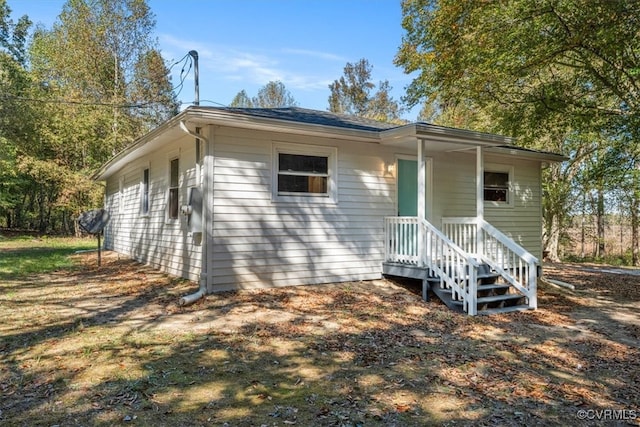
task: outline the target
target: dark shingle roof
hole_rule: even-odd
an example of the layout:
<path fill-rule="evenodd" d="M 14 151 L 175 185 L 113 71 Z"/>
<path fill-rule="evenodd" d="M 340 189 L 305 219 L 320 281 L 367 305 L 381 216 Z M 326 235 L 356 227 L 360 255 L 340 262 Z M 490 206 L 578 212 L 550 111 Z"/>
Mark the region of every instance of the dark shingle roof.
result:
<path fill-rule="evenodd" d="M 297 107 L 275 108 L 234 108 L 230 107 L 226 108 L 212 107 L 212 109 L 217 109 L 236 114 L 240 114 L 248 116 L 275 119 L 303 123 L 337 127 L 342 128 L 358 130 L 379 131 L 399 127 L 399 125 L 353 116 L 337 114 L 327 111 L 323 111 L 307 109 Z"/>

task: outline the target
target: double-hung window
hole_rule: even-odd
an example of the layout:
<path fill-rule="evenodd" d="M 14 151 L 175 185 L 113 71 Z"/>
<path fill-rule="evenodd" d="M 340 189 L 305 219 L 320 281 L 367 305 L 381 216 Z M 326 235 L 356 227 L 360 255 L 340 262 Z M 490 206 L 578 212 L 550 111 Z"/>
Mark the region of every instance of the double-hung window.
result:
<path fill-rule="evenodd" d="M 508 207 L 513 206 L 513 192 L 511 183 L 513 178 L 513 167 L 505 165 L 487 165 L 483 176 L 484 180 L 483 194 L 485 203 L 495 207 Z"/>
<path fill-rule="evenodd" d="M 170 160 L 169 183 L 168 194 L 167 215 L 168 219 L 173 220 L 178 219 L 179 208 L 179 204 L 178 200 L 179 194 L 179 158 L 174 159 Z"/>
<path fill-rule="evenodd" d="M 140 185 L 140 211 L 141 215 L 148 215 L 150 210 L 149 187 L 149 168 L 143 169 L 142 178 Z"/>
<path fill-rule="evenodd" d="M 274 201 L 301 201 L 320 202 L 335 201 L 336 191 L 336 149 L 332 147 L 307 146 L 292 144 L 275 144 L 274 149 Z"/>

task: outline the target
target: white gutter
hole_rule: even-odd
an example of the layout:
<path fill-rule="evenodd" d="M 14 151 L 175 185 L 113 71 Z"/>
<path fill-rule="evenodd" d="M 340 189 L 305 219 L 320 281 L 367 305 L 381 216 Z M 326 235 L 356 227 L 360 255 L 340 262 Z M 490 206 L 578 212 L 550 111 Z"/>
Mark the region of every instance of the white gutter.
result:
<path fill-rule="evenodd" d="M 202 176 L 202 161 L 196 158 L 197 183 L 200 187 L 202 195 L 202 210 L 201 214 L 203 219 L 202 243 L 201 258 L 201 271 L 199 281 L 199 290 L 194 293 L 181 297 L 178 303 L 181 307 L 192 304 L 206 295 L 207 291 L 207 252 L 208 234 L 206 231 L 208 224 L 205 219 L 207 214 L 205 194 L 203 180 L 198 178 Z M 179 124 L 181 130 L 196 138 L 196 144 L 199 144 L 199 140 L 204 140 L 206 149 L 204 159 L 208 153 L 209 140 L 200 134 L 192 131 L 187 127 L 184 118 Z"/>

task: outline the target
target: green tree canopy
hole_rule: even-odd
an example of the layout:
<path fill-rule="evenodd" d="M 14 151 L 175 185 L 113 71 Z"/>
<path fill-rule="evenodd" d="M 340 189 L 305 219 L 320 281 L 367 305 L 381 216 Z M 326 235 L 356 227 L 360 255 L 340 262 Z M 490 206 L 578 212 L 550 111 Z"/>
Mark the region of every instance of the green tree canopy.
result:
<path fill-rule="evenodd" d="M 393 99 L 390 93 L 392 88 L 387 80 L 380 82 L 377 91 L 372 94 L 376 86 L 371 80 L 372 67 L 367 60 L 363 58 L 354 64 L 348 62 L 344 68 L 344 75 L 329 85 L 331 93 L 329 100 L 329 111 L 341 114 L 346 114 L 392 122 L 399 121 L 403 110 L 399 103 Z"/>
<path fill-rule="evenodd" d="M 177 113 L 177 103 L 170 81 L 169 72 L 152 36 L 155 23 L 153 16 L 145 0 L 68 0 L 51 29 L 37 27 L 29 44 L 29 20 L 25 17 L 13 23 L 5 0 L 0 0 L 0 167 L 0 221 L 9 226 L 37 228 L 41 231 L 71 229 L 73 220 L 80 211 L 101 204 L 100 188 L 88 179 L 93 170 L 145 131 Z"/>
<path fill-rule="evenodd" d="M 270 81 L 258 91 L 257 96 L 252 99 L 253 106 L 259 108 L 278 108 L 295 106 L 298 104 L 282 82 L 278 81 Z"/>
<path fill-rule="evenodd" d="M 241 108 L 254 108 L 253 101 L 249 97 L 244 89 L 235 96 L 229 105 L 230 107 Z"/>
<path fill-rule="evenodd" d="M 574 0 L 543 1 L 517 0 L 506 2 L 463 2 L 452 0 L 404 0 L 402 4 L 405 35 L 394 62 L 416 76 L 407 89 L 406 101 L 411 105 L 426 102 L 425 114 L 438 119 L 453 120 L 464 126 L 516 136 L 519 144 L 565 153 L 572 158 L 566 165 L 554 165 L 545 172 L 545 239 L 555 251 L 559 234 L 576 192 L 572 191 L 586 165 L 597 171 L 606 170 L 606 147 L 618 141 L 620 135 L 637 128 L 640 121 L 640 31 L 640 3 L 634 0 L 596 0 L 588 3 Z M 606 180 L 599 180 L 595 191 L 602 197 Z"/>
<path fill-rule="evenodd" d="M 501 117 L 513 120 L 524 106 L 533 106 L 536 115 L 552 112 L 568 113 L 588 120 L 595 115 L 608 117 L 611 126 L 638 122 L 640 102 L 640 38 L 639 29 L 640 3 L 634 0 L 596 0 L 588 3 L 572 0 L 549 1 L 521 0 L 506 2 L 463 2 L 452 0 L 404 0 L 403 5 L 403 27 L 406 32 L 395 61 L 408 73 L 418 73 L 408 88 L 406 99 L 411 106 L 423 100 L 453 102 L 472 99 L 479 107 L 499 106 Z M 504 115 L 509 110 L 513 115 Z"/>

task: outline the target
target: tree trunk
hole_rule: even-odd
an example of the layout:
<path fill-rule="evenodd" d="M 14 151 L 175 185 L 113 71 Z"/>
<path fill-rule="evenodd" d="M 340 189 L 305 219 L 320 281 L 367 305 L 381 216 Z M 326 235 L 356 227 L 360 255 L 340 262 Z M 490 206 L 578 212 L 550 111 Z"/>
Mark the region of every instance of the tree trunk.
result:
<path fill-rule="evenodd" d="M 632 263 L 633 266 L 637 266 L 640 264 L 639 259 L 639 229 L 638 231 L 639 223 L 639 209 L 640 201 L 638 195 L 633 195 L 630 208 L 632 243 L 631 241 Z"/>
<path fill-rule="evenodd" d="M 597 208 L 596 212 L 597 226 L 597 233 L 596 258 L 600 258 L 604 257 L 605 253 L 605 221 L 604 192 L 601 184 L 599 189 L 598 187 L 597 198 Z"/>
<path fill-rule="evenodd" d="M 548 220 L 546 236 L 544 247 L 544 252 L 547 259 L 551 262 L 560 262 L 560 259 L 558 253 L 559 244 L 561 228 L 560 227 L 560 218 L 556 215 L 552 215 Z"/>

